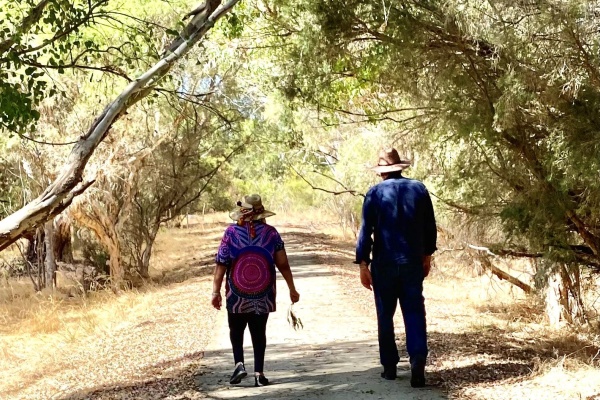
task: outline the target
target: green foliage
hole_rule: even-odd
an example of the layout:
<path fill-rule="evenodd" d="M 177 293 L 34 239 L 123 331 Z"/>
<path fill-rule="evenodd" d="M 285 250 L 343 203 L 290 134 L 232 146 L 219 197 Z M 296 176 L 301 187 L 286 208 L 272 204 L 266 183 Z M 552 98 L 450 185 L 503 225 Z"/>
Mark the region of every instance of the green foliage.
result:
<path fill-rule="evenodd" d="M 169 193 L 181 193 L 205 180 L 178 173 L 189 168 L 205 174 L 233 153 L 204 190 L 202 199 L 188 206 L 227 209 L 240 196 L 256 191 L 282 212 L 322 205 L 339 215 L 342 221 L 356 221 L 364 192 L 379 179 L 367 169 L 381 147 L 392 144 L 415 163 L 407 175 L 423 180 L 446 207 L 443 218 L 458 210 L 457 220 L 489 228 L 475 239 L 486 244 L 544 253 L 549 260 L 600 266 L 600 145 L 597 141 L 600 105 L 600 77 L 596 13 L 586 2 L 572 1 L 534 5 L 526 2 L 429 1 L 285 0 L 274 2 L 243 3 L 224 19 L 208 40 L 175 68 L 175 73 L 149 101 L 140 104 L 124 138 L 129 152 L 153 145 L 147 127 L 157 112 L 175 125 L 184 102 L 193 103 L 208 125 L 180 127 L 174 140 L 158 147 L 140 181 L 139 203 L 151 208 Z M 67 2 L 54 0 L 29 25 L 22 16 L 31 14 L 36 4 L 27 1 L 0 8 L 4 14 L 14 16 L 0 35 L 0 124 L 19 132 L 39 119 L 47 123 L 35 133 L 51 139 L 90 123 L 102 104 L 134 74 L 153 61 L 176 32 L 160 26 L 178 27 L 172 16 L 186 8 L 184 1 L 160 5 L 144 0 L 129 1 L 119 9 L 102 0 Z M 119 22 L 111 27 L 95 24 L 104 18 Z M 0 181 L 11 188 L 14 182 L 6 175 Z M 70 67 L 72 54 L 83 64 Z M 54 95 L 57 81 L 65 97 Z M 182 152 L 193 142 L 194 152 Z M 94 19 L 88 13 L 94 7 Z"/>
<path fill-rule="evenodd" d="M 468 214 L 470 220 L 489 226 L 503 226 L 503 235 L 497 237 L 495 229 L 477 240 L 487 243 L 500 242 L 503 246 L 539 251 L 558 261 L 558 250 L 585 264 L 598 267 L 600 254 L 600 182 L 597 178 L 600 144 L 594 139 L 598 133 L 597 112 L 600 81 L 598 38 L 594 33 L 599 18 L 588 3 L 575 1 L 543 4 L 504 2 L 483 3 L 472 1 L 425 2 L 419 1 L 305 1 L 281 1 L 263 13 L 273 32 L 289 31 L 289 35 L 273 36 L 273 45 L 282 46 L 272 52 L 280 70 L 276 78 L 283 94 L 292 102 L 306 101 L 318 110 L 320 121 L 338 130 L 348 124 L 373 123 L 395 138 L 395 144 L 410 150 L 415 161 L 414 176 L 426 179 L 433 191 L 455 209 Z"/>
<path fill-rule="evenodd" d="M 65 64 L 70 64 L 69 60 L 75 55 L 82 58 L 82 62 L 89 63 L 95 46 L 94 42 L 80 40 L 81 29 L 88 25 L 92 16 L 103 12 L 106 0 L 92 2 L 82 1 L 50 1 L 37 3 L 32 1 L 15 2 L 4 0 L 0 4 L 0 125 L 11 131 L 21 132 L 25 128 L 30 127 L 38 120 L 40 115 L 36 108 L 42 99 L 55 94 L 56 89 L 47 76 L 46 71 L 53 68 L 60 73 L 64 72 Z"/>
<path fill-rule="evenodd" d="M 164 13 L 181 2 L 175 2 L 169 7 L 165 4 L 159 5 L 140 0 L 120 4 L 106 0 L 74 0 L 16 1 L 0 0 L 0 127 L 14 133 L 23 134 L 26 130 L 33 131 L 40 116 L 39 106 L 45 99 L 52 98 L 65 91 L 58 77 L 70 71 L 82 72 L 90 82 L 104 75 L 114 75 L 126 80 L 132 75 L 147 67 L 162 52 L 160 38 L 165 30 L 160 24 L 169 13 Z M 153 14 L 139 12 L 152 4 Z"/>

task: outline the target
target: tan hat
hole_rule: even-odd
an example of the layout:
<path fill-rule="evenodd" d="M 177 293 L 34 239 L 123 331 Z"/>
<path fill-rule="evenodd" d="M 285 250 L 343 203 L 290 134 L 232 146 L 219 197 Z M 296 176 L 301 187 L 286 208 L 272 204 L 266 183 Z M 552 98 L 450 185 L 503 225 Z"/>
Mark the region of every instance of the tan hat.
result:
<path fill-rule="evenodd" d="M 401 160 L 401 159 L 396 149 L 393 148 L 389 149 L 385 149 L 380 152 L 377 166 L 370 168 L 374 171 L 378 173 L 386 173 L 398 171 L 401 171 L 410 166 L 411 162 L 407 160 Z"/>
<path fill-rule="evenodd" d="M 257 194 L 253 194 L 251 195 L 245 196 L 243 201 L 238 201 L 237 204 L 238 208 L 230 212 L 230 218 L 235 221 L 242 219 L 253 220 L 258 220 L 266 218 L 277 214 L 276 213 L 266 210 L 262 204 L 261 197 Z"/>

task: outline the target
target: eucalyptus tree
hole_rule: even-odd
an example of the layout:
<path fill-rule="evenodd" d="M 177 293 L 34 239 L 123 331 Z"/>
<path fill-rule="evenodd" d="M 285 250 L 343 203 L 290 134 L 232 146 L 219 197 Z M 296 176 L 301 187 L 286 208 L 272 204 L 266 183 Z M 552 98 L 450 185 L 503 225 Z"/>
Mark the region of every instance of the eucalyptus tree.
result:
<path fill-rule="evenodd" d="M 85 191 L 94 181 L 82 182 L 85 166 L 97 147 L 106 137 L 113 124 L 124 115 L 126 110 L 156 90 L 174 65 L 210 30 L 217 20 L 229 12 L 239 0 L 231 0 L 221 6 L 221 0 L 207 0 L 198 12 L 191 15 L 191 19 L 179 32 L 171 29 L 165 31 L 174 37 L 170 45 L 154 59 L 151 54 L 140 60 L 147 61 L 136 79 L 127 78 L 128 82 L 122 92 L 99 114 L 86 133 L 81 133 L 65 163 L 60 173 L 41 195 L 0 222 L 0 250 L 5 248 L 33 227 L 55 216 L 67 207 L 75 197 Z M 26 2 L 29 8 L 24 14 L 23 21 L 17 24 L 13 34 L 2 39 L 2 50 L 8 59 L 13 60 L 20 50 L 17 44 L 23 40 L 23 47 L 27 50 L 56 46 L 64 57 L 59 60 L 37 53 L 38 59 L 50 60 L 47 65 L 32 66 L 45 69 L 56 62 L 58 73 L 69 67 L 79 67 L 76 63 L 80 58 L 73 59 L 73 46 L 78 49 L 82 46 L 81 57 L 85 57 L 88 47 L 95 47 L 87 41 L 82 42 L 73 36 L 72 46 L 65 50 L 65 37 L 74 32 L 83 24 L 64 27 L 51 16 L 59 19 L 70 9 L 72 2 L 56 0 L 49 0 L 38 3 Z M 30 100 L 21 96 L 21 110 L 6 112 L 4 123 L 7 129 L 19 132 L 38 117 L 37 111 L 26 112 L 29 106 L 32 110 L 43 94 Z M 21 64 L 12 62 L 6 69 L 11 77 L 16 77 Z M 83 11 L 78 15 L 88 15 L 92 12 L 91 5 L 96 3 L 83 2 L 73 4 L 80 4 Z M 107 69 L 119 75 L 123 75 L 118 64 Z M 49 29 L 49 36 L 57 40 L 44 41 L 44 29 Z M 97 20 L 92 16 L 87 19 L 85 23 L 92 23 Z M 33 75 L 33 71 L 26 70 L 35 80 L 42 77 Z M 99 1 L 98 8 L 106 5 L 108 1 Z M 38 30 L 33 29 L 38 22 L 41 26 Z M 11 29 L 5 27 L 4 32 L 11 33 Z M 33 39 L 26 34 L 38 34 Z M 107 46 L 107 52 L 115 46 Z M 117 44 L 117 53 L 122 54 Z M 48 7 L 54 4 L 56 8 Z M 55 54 L 48 50 L 49 54 Z"/>

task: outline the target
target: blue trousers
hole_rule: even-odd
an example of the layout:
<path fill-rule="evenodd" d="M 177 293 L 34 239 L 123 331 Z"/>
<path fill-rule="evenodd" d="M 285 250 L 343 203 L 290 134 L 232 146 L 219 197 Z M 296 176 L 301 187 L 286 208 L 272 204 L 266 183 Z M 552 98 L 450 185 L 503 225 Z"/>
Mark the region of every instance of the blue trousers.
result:
<path fill-rule="evenodd" d="M 406 336 L 406 345 L 411 364 L 419 359 L 425 360 L 428 354 L 426 324 L 426 316 L 423 293 L 423 270 L 421 264 L 404 264 L 400 265 L 382 265 L 372 266 L 373 287 L 378 320 L 378 334 L 381 365 L 394 367 L 399 361 L 398 349 L 395 342 L 394 325 L 393 318 L 399 301 L 403 316 Z"/>

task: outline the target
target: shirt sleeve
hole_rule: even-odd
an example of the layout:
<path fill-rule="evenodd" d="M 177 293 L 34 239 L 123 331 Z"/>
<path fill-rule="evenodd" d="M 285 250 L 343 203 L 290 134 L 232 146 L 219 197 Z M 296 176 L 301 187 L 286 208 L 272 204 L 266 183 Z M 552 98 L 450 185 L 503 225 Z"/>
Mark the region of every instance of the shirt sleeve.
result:
<path fill-rule="evenodd" d="M 274 243 L 274 252 L 276 252 L 284 249 L 285 247 L 284 242 L 279 233 L 275 228 Z"/>
<path fill-rule="evenodd" d="M 266 235 L 266 239 L 267 247 L 272 250 L 273 254 L 285 248 L 284 242 L 281 237 L 279 233 L 275 227 L 266 224 L 263 234 Z"/>
<path fill-rule="evenodd" d="M 424 255 L 430 255 L 434 253 L 437 249 L 436 243 L 437 241 L 437 230 L 433 206 L 429 193 L 425 188 L 425 194 L 422 200 L 422 213 L 424 226 L 423 235 L 424 233 L 423 242 L 423 251 Z"/>
<path fill-rule="evenodd" d="M 215 261 L 218 263 L 226 265 L 226 266 L 230 266 L 232 261 L 231 256 L 231 234 L 229 226 L 225 231 L 216 255 Z"/>
<path fill-rule="evenodd" d="M 374 229 L 373 200 L 372 199 L 371 191 L 369 191 L 365 197 L 362 210 L 362 218 L 361 227 L 356 246 L 356 258 L 355 263 L 359 264 L 363 261 L 370 265 L 371 261 L 371 254 L 373 242 L 372 236 Z"/>

